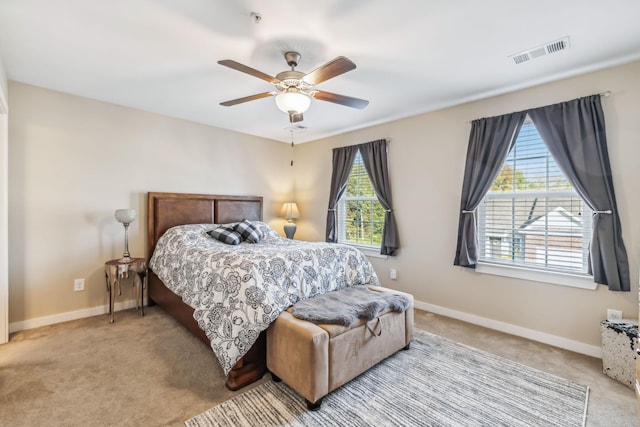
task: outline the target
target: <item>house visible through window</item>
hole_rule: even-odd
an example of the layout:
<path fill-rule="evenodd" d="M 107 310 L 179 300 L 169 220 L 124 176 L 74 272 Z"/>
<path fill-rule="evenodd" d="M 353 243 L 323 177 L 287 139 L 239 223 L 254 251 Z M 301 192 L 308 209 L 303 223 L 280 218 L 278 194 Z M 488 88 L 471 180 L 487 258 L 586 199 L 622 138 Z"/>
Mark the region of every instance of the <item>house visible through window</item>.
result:
<path fill-rule="evenodd" d="M 589 245 L 591 238 L 591 212 L 562 172 L 547 149 L 533 122 L 527 119 L 522 127 L 515 143 L 495 181 L 478 208 L 479 262 L 507 264 L 537 269 L 583 274 L 587 273 Z"/>
<path fill-rule="evenodd" d="M 338 204 L 337 226 L 338 230 L 338 242 L 343 243 L 381 247 L 383 233 L 385 212 L 376 195 L 369 177 L 364 166 L 360 152 L 357 152 L 347 183 L 346 191 Z"/>

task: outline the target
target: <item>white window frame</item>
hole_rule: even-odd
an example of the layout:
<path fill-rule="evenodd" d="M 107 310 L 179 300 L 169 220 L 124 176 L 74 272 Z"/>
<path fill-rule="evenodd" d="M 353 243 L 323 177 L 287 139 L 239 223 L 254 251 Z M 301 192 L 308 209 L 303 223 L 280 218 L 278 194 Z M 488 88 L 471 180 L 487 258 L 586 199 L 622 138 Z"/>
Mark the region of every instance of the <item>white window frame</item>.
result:
<path fill-rule="evenodd" d="M 381 249 L 381 245 L 374 245 L 362 243 L 346 242 L 346 201 L 363 201 L 367 202 L 374 201 L 380 203 L 379 198 L 375 196 L 351 197 L 347 196 L 345 190 L 345 194 L 339 199 L 337 207 L 337 221 L 336 225 L 337 229 L 338 243 L 349 245 L 354 247 L 361 251 L 365 256 L 385 259 L 389 256 L 380 254 Z M 356 160 L 357 156 L 362 154 L 358 153 L 354 159 L 354 165 Z M 351 170 L 348 176 L 351 176 Z"/>
<path fill-rule="evenodd" d="M 551 271 L 546 271 L 510 265 L 503 265 L 496 263 L 482 262 L 478 261 L 475 269 L 475 273 L 495 275 L 532 281 L 550 284 L 566 286 L 584 289 L 593 290 L 597 289 L 598 284 L 594 282 L 592 275 L 573 274 Z"/>
<path fill-rule="evenodd" d="M 380 200 L 376 197 L 347 197 L 345 193 L 338 203 L 338 213 L 337 218 L 338 220 L 336 226 L 338 230 L 338 243 L 346 244 L 354 247 L 358 249 L 367 256 L 386 259 L 388 255 L 383 255 L 380 253 L 381 247 L 380 245 L 370 245 L 362 243 L 355 243 L 346 241 L 346 230 L 345 221 L 346 219 L 344 214 L 346 207 L 346 201 L 376 201 Z"/>
<path fill-rule="evenodd" d="M 538 268 L 493 260 L 479 259 L 476 265 L 475 272 L 482 274 L 488 274 L 552 284 L 591 290 L 597 289 L 598 284 L 594 282 L 592 275 L 585 273 L 577 273 Z M 484 245 L 485 240 L 484 229 L 481 225 L 486 217 L 485 201 L 486 197 L 509 199 L 523 197 L 536 197 L 540 198 L 557 197 L 580 197 L 575 190 L 559 191 L 541 191 L 501 192 L 487 193 L 478 207 L 477 211 L 478 217 L 477 237 L 479 245 Z M 592 211 L 582 199 L 583 209 L 583 215 L 584 245 L 588 245 L 591 239 Z M 588 250 L 582 252 L 588 256 Z M 585 266 L 589 259 L 584 259 Z"/>

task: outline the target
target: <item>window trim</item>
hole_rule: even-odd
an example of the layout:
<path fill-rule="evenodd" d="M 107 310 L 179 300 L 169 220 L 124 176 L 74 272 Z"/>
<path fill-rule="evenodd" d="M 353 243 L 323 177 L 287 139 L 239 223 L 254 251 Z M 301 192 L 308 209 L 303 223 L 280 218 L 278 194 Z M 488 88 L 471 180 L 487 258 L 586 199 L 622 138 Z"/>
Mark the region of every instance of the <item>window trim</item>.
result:
<path fill-rule="evenodd" d="M 337 243 L 345 244 L 357 248 L 366 256 L 382 258 L 387 258 L 387 255 L 382 255 L 380 252 L 383 245 L 371 245 L 366 243 L 354 242 L 350 242 L 346 241 L 346 222 L 340 220 L 341 218 L 345 219 L 344 214 L 346 208 L 347 202 L 351 201 L 360 202 L 376 202 L 382 207 L 380 200 L 375 193 L 373 196 L 347 196 L 346 191 L 338 200 L 336 204 L 336 215 Z M 359 150 L 355 157 L 349 174 L 349 178 L 353 171 L 353 167 L 361 154 Z M 371 180 L 366 171 L 365 174 L 370 182 Z M 371 224 L 379 224 L 377 221 Z M 384 228 L 384 222 L 382 224 Z"/>
<path fill-rule="evenodd" d="M 339 243 L 354 247 L 362 252 L 365 256 L 384 259 L 388 259 L 388 255 L 384 255 L 380 253 L 381 246 L 369 245 L 357 244 L 345 242 L 341 242 Z"/>
<path fill-rule="evenodd" d="M 380 250 L 382 245 L 369 245 L 365 243 L 361 243 L 347 242 L 345 238 L 346 234 L 346 229 L 345 222 L 341 222 L 342 213 L 346 208 L 347 201 L 365 202 L 369 202 L 373 201 L 377 202 L 381 205 L 378 198 L 374 196 L 350 197 L 345 195 L 339 199 L 337 205 L 337 216 L 336 226 L 338 230 L 338 237 L 337 242 L 367 249 Z M 380 224 L 378 221 L 373 224 Z"/>
<path fill-rule="evenodd" d="M 575 190 L 554 190 L 547 192 L 534 191 L 512 192 L 488 192 L 483 198 L 477 209 L 478 217 L 478 241 L 483 240 L 480 238 L 486 231 L 479 223 L 486 217 L 486 207 L 485 203 L 487 198 L 500 199 L 509 199 L 517 197 L 538 197 L 542 198 L 551 197 L 572 197 L 580 199 L 583 207 L 583 245 L 586 245 L 587 249 L 583 248 L 583 256 L 589 257 L 588 246 L 593 235 L 588 231 L 592 229 L 592 210 Z M 580 277 L 584 276 L 592 277 L 586 273 L 563 271 L 555 271 L 553 267 L 548 269 L 531 267 L 522 264 L 514 263 L 503 264 L 497 260 L 487 259 L 485 251 L 485 256 L 478 256 L 478 264 L 484 264 L 519 268 L 535 272 L 540 271 Z M 542 232 L 531 232 L 531 234 L 545 234 Z M 588 261 L 585 257 L 583 260 L 586 266 Z M 555 279 L 551 279 L 550 283 L 555 283 Z"/>
<path fill-rule="evenodd" d="M 482 261 L 478 261 L 475 268 L 476 273 L 495 275 L 544 283 L 579 288 L 589 290 L 596 290 L 598 285 L 593 280 L 593 276 L 586 274 L 576 274 L 528 268 L 520 266 L 506 265 Z"/>
<path fill-rule="evenodd" d="M 494 245 L 490 245 L 491 253 L 487 258 L 486 247 L 483 252 L 484 256 L 479 254 L 475 270 L 479 272 L 540 282 L 593 290 L 597 288 L 597 284 L 593 281 L 593 277 L 586 272 L 586 266 L 588 262 L 588 245 L 592 237 L 591 226 L 591 210 L 587 203 L 578 193 L 573 184 L 569 182 L 572 189 L 551 190 L 550 188 L 518 191 L 488 191 L 483 197 L 476 210 L 477 218 L 476 240 L 480 243 L 492 238 L 486 236 L 486 205 L 487 199 L 502 200 L 512 200 L 523 197 L 533 197 L 547 199 L 551 197 L 573 197 L 581 199 L 583 210 L 583 268 L 582 272 L 534 266 L 515 262 L 503 263 L 492 257 Z M 523 127 L 530 124 L 536 132 L 539 139 L 544 143 L 535 124 L 528 115 L 516 137 L 516 144 Z M 546 153 L 544 157 L 546 164 L 547 181 L 549 172 L 549 162 L 553 157 L 545 143 Z M 512 167 L 515 175 L 517 170 L 517 162 L 520 158 L 516 156 L 512 161 Z M 508 157 L 503 163 L 501 170 L 508 162 Z M 565 175 L 560 169 L 560 174 Z M 586 253 L 584 245 L 587 245 Z"/>

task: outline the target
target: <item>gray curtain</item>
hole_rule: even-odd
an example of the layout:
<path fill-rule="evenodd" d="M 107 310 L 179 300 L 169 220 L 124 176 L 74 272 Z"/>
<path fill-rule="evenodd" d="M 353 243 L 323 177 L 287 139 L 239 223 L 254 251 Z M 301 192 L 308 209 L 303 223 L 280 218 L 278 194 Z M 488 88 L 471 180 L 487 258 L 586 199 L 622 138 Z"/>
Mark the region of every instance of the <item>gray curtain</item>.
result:
<path fill-rule="evenodd" d="M 594 216 L 590 254 L 589 273 L 593 274 L 594 282 L 607 285 L 611 291 L 630 291 L 630 280 L 628 260 L 622 237 L 620 220 L 618 214 L 607 147 L 604 116 L 599 94 L 562 103 L 530 110 L 528 113 L 538 130 L 553 157 L 579 194 L 596 214 Z"/>
<path fill-rule="evenodd" d="M 501 116 L 474 120 L 472 124 L 464 174 L 459 216 L 459 223 L 457 245 L 454 265 L 474 268 L 478 258 L 477 241 L 477 226 L 475 216 L 475 210 L 491 186 L 499 172 L 513 144 L 526 117 L 526 112 L 518 112 Z"/>
<path fill-rule="evenodd" d="M 380 203 L 385 210 L 385 217 L 382 242 L 380 254 L 393 256 L 399 247 L 399 242 L 396 222 L 393 208 L 388 168 L 387 149 L 387 140 L 378 140 L 363 144 L 358 146 L 362 157 L 364 166 L 368 174 Z"/>
<path fill-rule="evenodd" d="M 336 226 L 336 208 L 338 201 L 344 193 L 349 175 L 356 155 L 358 150 L 357 146 L 350 146 L 333 149 L 333 168 L 331 182 L 328 211 L 326 230 L 326 241 L 335 243 L 338 240 Z"/>

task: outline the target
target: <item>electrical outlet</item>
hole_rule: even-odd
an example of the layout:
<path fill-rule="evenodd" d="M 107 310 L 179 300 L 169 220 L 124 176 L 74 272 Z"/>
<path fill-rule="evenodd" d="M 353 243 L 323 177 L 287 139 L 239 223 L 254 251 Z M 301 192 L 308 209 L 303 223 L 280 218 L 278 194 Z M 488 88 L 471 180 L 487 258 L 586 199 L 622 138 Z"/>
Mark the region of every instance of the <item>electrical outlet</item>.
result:
<path fill-rule="evenodd" d="M 612 321 L 622 320 L 622 315 L 623 317 L 622 311 L 618 310 L 611 309 L 607 309 L 607 320 Z"/>
<path fill-rule="evenodd" d="M 390 269 L 390 279 L 395 280 L 397 279 L 397 270 L 395 269 Z"/>
<path fill-rule="evenodd" d="M 81 279 L 75 279 L 74 282 L 74 291 L 84 291 L 85 289 L 85 279 L 83 278 L 79 278 Z"/>

